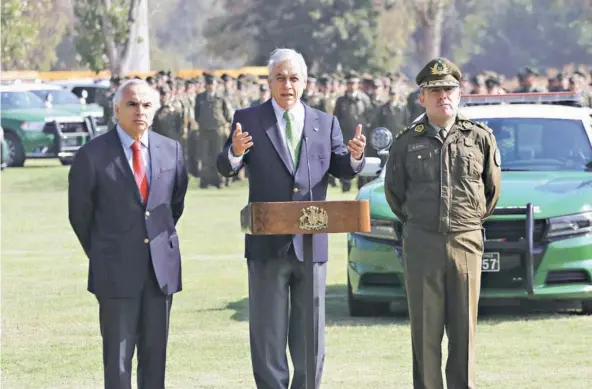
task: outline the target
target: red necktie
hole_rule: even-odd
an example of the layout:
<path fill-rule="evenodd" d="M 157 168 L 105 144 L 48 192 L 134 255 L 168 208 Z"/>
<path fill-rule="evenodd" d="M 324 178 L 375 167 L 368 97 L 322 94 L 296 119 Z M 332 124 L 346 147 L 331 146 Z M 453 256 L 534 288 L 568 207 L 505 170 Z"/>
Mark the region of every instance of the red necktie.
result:
<path fill-rule="evenodd" d="M 140 141 L 135 141 L 131 146 L 133 153 L 133 171 L 135 180 L 138 187 L 144 203 L 146 203 L 148 196 L 148 185 L 146 173 L 141 151 L 142 146 Z"/>

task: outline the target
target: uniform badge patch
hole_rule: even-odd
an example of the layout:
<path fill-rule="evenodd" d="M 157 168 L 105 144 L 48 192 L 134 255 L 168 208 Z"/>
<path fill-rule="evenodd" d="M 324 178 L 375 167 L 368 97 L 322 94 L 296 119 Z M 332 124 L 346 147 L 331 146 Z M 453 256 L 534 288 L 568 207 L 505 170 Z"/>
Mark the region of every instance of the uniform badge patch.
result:
<path fill-rule="evenodd" d="M 418 124 L 420 125 L 417 125 L 414 129 L 415 132 L 420 133 L 424 131 L 424 125 L 422 124 Z"/>
<path fill-rule="evenodd" d="M 420 142 L 422 143 L 409 144 L 408 147 L 408 152 L 412 152 L 422 150 L 428 148 L 429 144 L 428 142 Z"/>
<path fill-rule="evenodd" d="M 499 167 L 500 165 L 501 167 L 501 154 L 498 148 L 495 152 L 494 159 L 495 164 Z"/>
<path fill-rule="evenodd" d="M 465 121 L 464 120 L 463 124 L 462 124 L 465 129 L 471 129 L 473 126 L 471 122 Z"/>

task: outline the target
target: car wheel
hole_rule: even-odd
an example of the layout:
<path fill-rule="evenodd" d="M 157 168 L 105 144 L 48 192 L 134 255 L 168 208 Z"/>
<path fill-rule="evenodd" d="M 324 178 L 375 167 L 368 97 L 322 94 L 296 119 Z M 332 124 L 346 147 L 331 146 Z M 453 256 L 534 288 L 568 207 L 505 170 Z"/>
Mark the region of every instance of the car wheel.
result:
<path fill-rule="evenodd" d="M 350 281 L 348 275 L 348 283 L 347 287 L 348 293 L 348 303 L 349 315 L 353 317 L 363 317 L 382 316 L 390 312 L 390 303 L 386 302 L 369 302 L 357 300 L 353 295 Z"/>
<path fill-rule="evenodd" d="M 588 315 L 592 315 L 592 300 L 583 300 L 582 303 L 582 309 L 583 313 Z"/>
<path fill-rule="evenodd" d="M 25 155 L 24 148 L 19 138 L 14 134 L 10 132 L 5 132 L 5 139 L 8 149 L 8 153 L 6 165 L 9 167 L 20 167 L 24 166 L 25 159 Z"/>
<path fill-rule="evenodd" d="M 61 164 L 64 166 L 68 166 L 72 164 L 73 160 L 73 158 L 71 157 L 67 158 L 61 158 L 59 159 Z"/>

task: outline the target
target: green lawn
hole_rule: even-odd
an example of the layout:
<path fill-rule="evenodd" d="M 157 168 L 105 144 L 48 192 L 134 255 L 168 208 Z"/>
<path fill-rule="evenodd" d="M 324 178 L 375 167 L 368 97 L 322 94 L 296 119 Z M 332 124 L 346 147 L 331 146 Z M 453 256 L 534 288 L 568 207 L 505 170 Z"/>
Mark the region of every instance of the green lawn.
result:
<path fill-rule="evenodd" d="M 67 215 L 67 169 L 52 161 L 28 163 L 26 168 L 5 170 L 1 175 L 2 242 L 2 389 L 74 388 L 102 388 L 101 353 L 97 302 L 86 290 L 87 262 L 69 225 Z M 179 224 L 183 262 L 184 291 L 175 296 L 172 311 L 168 366 L 168 388 L 253 388 L 248 343 L 247 281 L 238 213 L 246 201 L 246 184 L 240 184 L 226 190 L 200 190 L 192 180 L 186 202 L 186 211 Z M 566 313 L 488 315 L 481 319 L 477 330 L 478 376 L 479 388 L 504 389 L 537 389 L 592 388 L 592 317 Z M 411 388 L 410 336 L 407 319 L 398 316 L 369 319 L 349 319 L 347 312 L 345 280 L 346 260 L 345 235 L 332 236 L 328 271 L 327 310 L 327 354 L 323 388 L 331 389 L 354 388 Z M 338 190 L 331 190 L 330 199 L 352 199 L 354 194 L 343 196 Z"/>

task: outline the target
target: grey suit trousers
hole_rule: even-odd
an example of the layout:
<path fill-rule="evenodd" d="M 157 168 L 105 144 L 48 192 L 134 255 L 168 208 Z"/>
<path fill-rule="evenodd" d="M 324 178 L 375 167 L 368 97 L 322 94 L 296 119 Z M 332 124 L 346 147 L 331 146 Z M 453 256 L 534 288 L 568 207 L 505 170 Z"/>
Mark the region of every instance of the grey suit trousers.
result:
<path fill-rule="evenodd" d="M 288 389 L 290 375 L 287 358 L 286 346 L 288 346 L 294 368 L 294 372 L 290 389 L 305 389 L 305 340 L 304 335 L 305 299 L 304 263 L 298 261 L 291 248 L 286 257 L 269 260 L 248 260 L 249 296 L 249 316 L 251 356 L 255 382 L 258 389 Z M 314 263 L 314 284 L 316 347 L 316 387 L 319 388 L 322 374 L 325 352 L 325 305 L 326 263 Z"/>
<path fill-rule="evenodd" d="M 165 379 L 166 353 L 168 337 L 170 311 L 172 303 L 172 295 L 165 295 L 160 291 L 152 266 L 140 296 L 130 298 L 98 298 L 100 327 L 103 340 L 104 389 L 131 389 L 132 360 L 136 347 L 138 352 L 137 381 L 137 389 L 165 389 Z"/>

